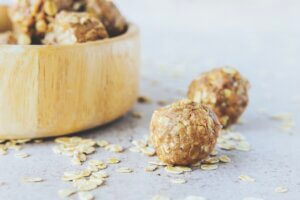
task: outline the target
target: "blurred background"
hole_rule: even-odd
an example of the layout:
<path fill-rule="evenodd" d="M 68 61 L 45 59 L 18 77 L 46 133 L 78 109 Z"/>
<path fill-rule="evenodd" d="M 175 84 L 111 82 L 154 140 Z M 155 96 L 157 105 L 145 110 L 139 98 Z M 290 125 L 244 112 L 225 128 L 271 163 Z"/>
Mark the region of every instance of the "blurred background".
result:
<path fill-rule="evenodd" d="M 203 72 L 219 66 L 230 65 L 240 70 L 243 75 L 249 79 L 251 84 L 250 105 L 241 119 L 246 123 L 236 129 L 245 134 L 250 142 L 253 149 L 249 154 L 237 153 L 229 155 L 236 161 L 233 165 L 211 174 L 200 173 L 196 174 L 197 179 L 181 189 L 174 187 L 170 188 L 163 182 L 153 182 L 141 176 L 140 181 L 142 190 L 133 183 L 126 188 L 131 189 L 122 193 L 115 192 L 117 187 L 105 195 L 117 195 L 129 197 L 138 196 L 143 197 L 156 192 L 166 191 L 171 196 L 175 197 L 185 195 L 190 191 L 199 191 L 210 199 L 241 199 L 244 195 L 263 196 L 267 199 L 299 199 L 300 194 L 299 169 L 299 164 L 290 161 L 298 160 L 300 155 L 299 146 L 300 137 L 299 133 L 300 89 L 300 28 L 299 24 L 300 14 L 300 0 L 295 0 L 159 0 L 114 0 L 129 21 L 138 25 L 141 32 L 142 51 L 141 82 L 141 94 L 150 97 L 153 101 L 164 100 L 169 102 L 186 97 L 187 88 L 192 79 Z M 155 106 L 145 106 L 136 104 L 134 110 L 142 113 L 143 117 L 139 122 L 132 121 L 129 116 L 118 122 L 120 129 L 114 134 L 120 136 L 119 131 L 128 126 L 132 132 L 139 134 L 148 133 L 148 125 Z M 279 123 L 270 120 L 270 114 L 287 113 L 292 114 L 295 125 L 292 131 L 286 134 L 279 130 Z M 253 174 L 258 180 L 256 184 L 246 185 L 238 184 L 237 177 L 243 173 Z M 277 185 L 285 185 L 291 191 L 283 196 L 275 195 L 272 189 Z M 112 131 L 108 127 L 106 131 L 107 137 L 111 137 Z M 1 3 L 7 3 L 11 1 L 0 0 Z"/>

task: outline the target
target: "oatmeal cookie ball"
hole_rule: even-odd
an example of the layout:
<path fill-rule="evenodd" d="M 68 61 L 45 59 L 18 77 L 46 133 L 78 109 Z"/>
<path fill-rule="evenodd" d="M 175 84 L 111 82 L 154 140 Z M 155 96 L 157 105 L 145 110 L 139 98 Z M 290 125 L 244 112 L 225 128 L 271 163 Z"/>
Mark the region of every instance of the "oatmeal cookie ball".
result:
<path fill-rule="evenodd" d="M 151 142 L 155 148 L 159 159 L 168 164 L 173 165 L 189 165 L 206 158 L 214 149 L 221 126 L 217 118 L 211 109 L 204 105 L 188 100 L 183 100 L 162 108 L 154 112 L 150 126 L 150 138 Z"/>
<path fill-rule="evenodd" d="M 104 26 L 101 21 L 96 18 L 89 13 L 81 12 L 83 13 L 75 12 L 69 12 L 61 11 L 55 18 L 54 23 L 50 24 L 52 31 L 48 32 L 45 37 L 43 41 L 44 44 L 72 44 L 98 40 L 103 39 L 108 37 L 108 34 Z"/>
<path fill-rule="evenodd" d="M 84 4 L 84 2 L 80 0 L 17 0 L 11 7 L 9 12 L 12 22 L 13 26 L 13 30 L 17 33 L 18 39 L 18 44 L 40 44 L 42 39 L 47 31 L 49 23 L 52 21 L 57 13 L 62 10 L 79 11 Z"/>
<path fill-rule="evenodd" d="M 111 38 L 112 37 L 119 35 L 123 33 L 127 30 L 127 22 L 113 2 L 110 0 L 86 0 L 87 2 L 87 11 L 94 14 L 95 16 L 99 18 L 106 28 Z"/>
<path fill-rule="evenodd" d="M 208 72 L 204 73 L 194 80 L 192 82 L 189 87 L 188 94 L 189 99 L 199 103 L 204 104 L 208 106 L 215 112 L 224 128 L 225 128 L 235 123 L 244 111 L 247 106 L 248 102 L 248 90 L 250 86 L 248 81 L 235 69 L 227 67 L 214 69 Z"/>

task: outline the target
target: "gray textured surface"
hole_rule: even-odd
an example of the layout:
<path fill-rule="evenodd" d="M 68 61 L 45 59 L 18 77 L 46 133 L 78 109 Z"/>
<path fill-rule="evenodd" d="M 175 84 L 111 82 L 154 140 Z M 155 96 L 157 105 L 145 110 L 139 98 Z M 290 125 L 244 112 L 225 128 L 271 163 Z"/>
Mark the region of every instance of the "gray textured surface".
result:
<path fill-rule="evenodd" d="M 145 173 L 143 169 L 150 159 L 138 154 L 128 152 L 118 155 L 123 161 L 120 165 L 134 168 L 135 172 L 131 174 L 119 174 L 113 173 L 115 166 L 107 170 L 111 175 L 106 185 L 92 192 L 99 199 L 124 199 L 133 200 L 148 199 L 157 194 L 162 194 L 179 200 L 188 195 L 200 195 L 212 200 L 224 200 L 228 199 L 239 200 L 247 196 L 258 197 L 268 200 L 296 200 L 300 198 L 300 149 L 299 121 L 300 101 L 299 54 L 300 50 L 299 1 L 260 0 L 252 1 L 234 1 L 164 0 L 132 0 L 118 2 L 124 12 L 133 21 L 140 25 L 142 31 L 143 57 L 141 93 L 150 97 L 154 100 L 167 100 L 171 101 L 184 97 L 189 81 L 198 74 L 214 66 L 229 64 L 238 68 L 252 82 L 251 95 L 251 103 L 243 117 L 246 123 L 235 128 L 247 137 L 253 148 L 248 153 L 234 151 L 226 153 L 233 159 L 232 163 L 220 166 L 218 170 L 206 172 L 198 170 L 184 174 L 189 183 L 182 185 L 170 184 L 170 176 L 162 170 L 152 173 Z M 74 168 L 67 157 L 55 155 L 51 149 L 54 143 L 50 140 L 41 144 L 26 145 L 24 150 L 32 156 L 22 160 L 14 157 L 12 152 L 5 156 L 0 156 L 0 180 L 7 184 L 0 187 L 0 199 L 21 200 L 58 199 L 56 190 L 72 186 L 59 180 L 63 172 Z M 137 139 L 148 133 L 148 126 L 152 111 L 158 106 L 154 103 L 149 105 L 136 105 L 134 110 L 143 113 L 143 119 L 137 120 L 128 115 L 110 125 L 79 134 L 86 137 L 109 140 L 129 147 L 131 138 Z M 270 114 L 291 112 L 296 123 L 293 134 L 288 134 L 279 130 L 280 122 L 270 120 L 267 116 L 256 111 L 264 109 Z M 45 178 L 45 183 L 22 184 L 19 179 L 24 176 L 39 176 Z M 90 157 L 104 160 L 113 154 L 99 150 Z M 242 174 L 247 174 L 256 179 L 255 183 L 240 182 L 237 177 Z M 274 187 L 283 186 L 289 188 L 289 192 L 282 194 L 274 193 Z M 77 199 L 76 195 L 70 199 Z"/>

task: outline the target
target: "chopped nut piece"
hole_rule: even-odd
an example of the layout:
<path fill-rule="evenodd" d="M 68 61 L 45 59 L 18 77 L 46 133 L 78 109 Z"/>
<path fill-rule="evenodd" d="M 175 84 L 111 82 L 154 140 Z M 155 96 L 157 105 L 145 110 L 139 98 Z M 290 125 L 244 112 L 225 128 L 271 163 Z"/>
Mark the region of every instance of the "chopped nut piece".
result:
<path fill-rule="evenodd" d="M 240 174 L 239 179 L 246 182 L 255 182 L 255 179 L 254 179 L 247 175 L 241 175 Z"/>
<path fill-rule="evenodd" d="M 244 111 L 247 106 L 248 102 L 248 96 L 249 82 L 243 77 L 242 77 L 238 71 L 232 68 L 224 67 L 225 68 L 220 68 L 204 73 L 197 78 L 190 84 L 188 93 L 188 97 L 192 100 L 207 105 L 215 112 L 223 126 L 227 127 L 235 123 Z"/>
<path fill-rule="evenodd" d="M 85 192 L 79 192 L 79 199 L 82 200 L 93 200 L 94 198 L 94 197 L 91 193 Z"/>
<path fill-rule="evenodd" d="M 173 165 L 187 165 L 192 164 L 200 160 L 204 159 L 214 150 L 221 127 L 220 123 L 212 111 L 207 107 L 191 101 L 189 100 L 183 100 L 155 111 L 152 117 L 150 128 L 150 135 L 151 141 L 155 148 L 159 159 L 166 163 Z"/>
<path fill-rule="evenodd" d="M 139 103 L 144 103 L 148 104 L 152 102 L 152 101 L 149 97 L 143 96 L 139 96 L 137 100 Z"/>
<path fill-rule="evenodd" d="M 72 44 L 98 40 L 107 38 L 108 36 L 104 26 L 99 20 L 86 13 L 66 12 L 62 11 L 55 17 L 54 21 L 49 25 L 52 27 L 52 31 L 48 32 L 45 36 L 45 38 L 43 41 L 44 44 Z"/>
<path fill-rule="evenodd" d="M 142 118 L 142 114 L 138 112 L 132 112 L 131 114 L 133 118 L 137 118 L 138 119 Z"/>
<path fill-rule="evenodd" d="M 59 197 L 64 198 L 68 197 L 76 193 L 76 190 L 74 189 L 62 189 L 58 191 L 58 193 Z"/>
<path fill-rule="evenodd" d="M 202 170 L 216 170 L 218 167 L 219 166 L 215 164 L 211 165 L 206 164 L 202 164 L 201 167 Z"/>
<path fill-rule="evenodd" d="M 126 167 L 123 167 L 116 169 L 116 172 L 121 173 L 131 173 L 134 171 L 131 169 Z"/>
<path fill-rule="evenodd" d="M 117 7 L 116 7 L 112 1 L 106 0 L 87 0 L 87 11 L 95 15 L 104 25 L 110 36 L 111 37 L 113 37 L 119 35 L 123 33 L 127 30 L 127 23 L 125 19 L 121 14 Z"/>
<path fill-rule="evenodd" d="M 185 179 L 171 179 L 171 183 L 178 184 L 183 184 L 187 182 Z"/>
<path fill-rule="evenodd" d="M 281 186 L 277 187 L 276 187 L 274 191 L 277 193 L 284 193 L 288 192 L 288 188 Z"/>

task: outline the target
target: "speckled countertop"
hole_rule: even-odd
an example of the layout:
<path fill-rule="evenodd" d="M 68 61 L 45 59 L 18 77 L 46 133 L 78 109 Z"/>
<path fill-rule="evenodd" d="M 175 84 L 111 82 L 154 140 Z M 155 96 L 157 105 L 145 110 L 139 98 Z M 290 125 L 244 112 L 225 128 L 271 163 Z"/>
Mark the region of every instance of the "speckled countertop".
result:
<path fill-rule="evenodd" d="M 231 163 L 219 166 L 218 170 L 210 171 L 197 170 L 183 175 L 169 175 L 162 169 L 152 173 L 143 172 L 149 160 L 155 160 L 127 150 L 120 154 L 114 154 L 100 149 L 88 158 L 104 160 L 111 156 L 115 156 L 123 160 L 119 165 L 133 168 L 135 173 L 127 174 L 114 173 L 116 166 L 108 167 L 107 172 L 111 175 L 105 185 L 92 192 L 97 199 L 125 199 L 132 200 L 151 199 L 154 195 L 159 194 L 178 200 L 190 195 L 197 195 L 205 197 L 209 200 L 241 200 L 245 197 L 254 197 L 269 200 L 298 200 L 300 196 L 300 164 L 298 160 L 300 156 L 300 137 L 299 126 L 300 96 L 299 59 L 300 45 L 299 11 L 300 2 L 289 0 L 240 1 L 234 0 L 225 1 L 179 0 L 133 0 L 117 2 L 129 19 L 139 25 L 142 33 L 143 61 L 141 79 L 141 94 L 152 98 L 153 104 L 137 104 L 133 110 L 144 115 L 141 119 L 133 118 L 130 114 L 106 126 L 78 134 L 80 136 L 96 139 L 105 139 L 111 142 L 120 144 L 127 148 L 131 146 L 130 140 L 142 138 L 147 132 L 152 111 L 158 107 L 157 100 L 165 100 L 169 102 L 185 97 L 188 83 L 198 74 L 215 66 L 229 64 L 239 69 L 251 81 L 251 103 L 241 119 L 245 122 L 234 129 L 246 136 L 251 146 L 251 152 L 230 151 L 221 153 L 227 155 L 232 159 Z M 59 189 L 72 187 L 69 183 L 60 180 L 63 172 L 83 168 L 72 166 L 68 157 L 58 155 L 51 152 L 55 142 L 51 139 L 39 144 L 26 144 L 23 151 L 32 155 L 26 159 L 15 158 L 12 151 L 4 156 L 0 156 L 0 181 L 6 183 L 0 186 L 0 199 L 19 200 L 47 200 L 58 199 L 57 193 Z M 270 119 L 270 115 L 289 112 L 295 122 L 295 126 L 290 133 L 280 130 L 281 122 Z M 39 183 L 22 183 L 20 179 L 26 176 L 42 177 L 46 181 Z M 177 185 L 169 182 L 172 177 L 182 177 L 188 180 L 186 184 Z M 237 178 L 242 174 L 246 174 L 257 180 L 252 183 L 242 182 Z M 290 190 L 285 193 L 276 193 L 273 189 L 282 185 Z M 69 199 L 78 199 L 76 194 Z"/>

